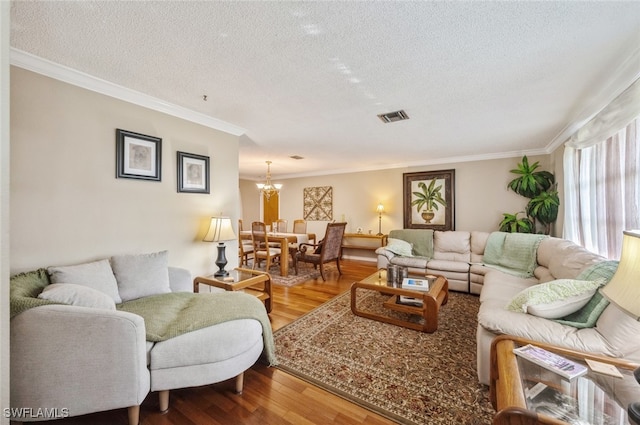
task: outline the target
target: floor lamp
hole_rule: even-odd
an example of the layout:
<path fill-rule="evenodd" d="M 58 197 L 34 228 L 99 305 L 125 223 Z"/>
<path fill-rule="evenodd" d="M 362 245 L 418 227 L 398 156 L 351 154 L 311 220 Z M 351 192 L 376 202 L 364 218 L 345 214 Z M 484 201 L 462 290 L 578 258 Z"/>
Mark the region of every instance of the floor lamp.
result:
<path fill-rule="evenodd" d="M 217 249 L 219 253 L 215 262 L 219 269 L 214 275 L 216 277 L 223 277 L 228 276 L 229 273 L 224 269 L 227 263 L 225 252 L 226 248 L 224 241 L 234 240 L 236 237 L 232 227 L 231 221 L 229 217 L 212 217 L 209 229 L 203 240 L 209 242 L 218 242 Z"/>
<path fill-rule="evenodd" d="M 623 243 L 620 261 L 616 272 L 608 284 L 603 287 L 600 291 L 603 296 L 622 310 L 636 320 L 640 320 L 640 230 L 623 231 Z M 636 425 L 640 425 L 640 401 L 628 405 L 628 412 L 630 421 Z M 640 384 L 640 367 L 634 373 L 636 381 Z"/>
<path fill-rule="evenodd" d="M 382 236 L 383 234 L 381 231 L 381 218 L 382 214 L 384 211 L 384 207 L 382 203 L 379 203 L 376 209 L 377 213 L 378 211 L 379 219 L 379 231 L 377 235 L 378 236 Z"/>

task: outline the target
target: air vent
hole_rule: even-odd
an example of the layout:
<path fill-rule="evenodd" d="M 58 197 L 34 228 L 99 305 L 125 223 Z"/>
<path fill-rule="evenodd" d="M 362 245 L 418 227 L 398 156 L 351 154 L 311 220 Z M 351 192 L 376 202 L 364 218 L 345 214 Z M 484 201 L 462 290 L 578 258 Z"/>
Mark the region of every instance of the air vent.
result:
<path fill-rule="evenodd" d="M 398 111 L 383 114 L 379 114 L 378 116 L 384 123 L 388 123 L 405 120 L 410 119 L 404 110 L 400 110 Z"/>
<path fill-rule="evenodd" d="M 304 158 L 298 155 L 293 155 L 289 157 L 296 160 L 299 160 L 304 159 Z"/>

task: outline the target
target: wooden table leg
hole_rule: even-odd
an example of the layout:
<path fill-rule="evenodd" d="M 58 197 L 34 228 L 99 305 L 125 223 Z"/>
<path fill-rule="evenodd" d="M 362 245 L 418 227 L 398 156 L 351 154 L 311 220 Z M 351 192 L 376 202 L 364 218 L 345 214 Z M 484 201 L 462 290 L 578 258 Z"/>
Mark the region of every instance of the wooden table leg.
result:
<path fill-rule="evenodd" d="M 285 277 L 288 276 L 289 261 L 289 257 L 288 240 L 286 237 L 281 243 L 281 252 L 280 256 L 281 268 L 280 266 L 281 272 L 281 276 Z"/>

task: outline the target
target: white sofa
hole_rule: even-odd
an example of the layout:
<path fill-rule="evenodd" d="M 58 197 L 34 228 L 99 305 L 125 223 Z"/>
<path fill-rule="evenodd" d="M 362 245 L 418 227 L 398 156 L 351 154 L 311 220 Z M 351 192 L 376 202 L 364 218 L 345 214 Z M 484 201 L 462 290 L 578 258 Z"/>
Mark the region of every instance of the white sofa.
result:
<path fill-rule="evenodd" d="M 409 274 L 423 274 L 428 273 L 446 276 L 448 280 L 450 290 L 479 294 L 482 287 L 484 275 L 488 269 L 481 265 L 487 239 L 491 233 L 476 231 L 435 231 L 427 229 L 397 229 L 389 232 L 389 244 L 376 250 L 378 268 L 385 268 L 390 264 L 409 267 Z M 394 241 L 407 241 L 411 246 L 411 256 L 398 254 L 401 250 L 394 250 Z"/>
<path fill-rule="evenodd" d="M 417 229 L 406 229 L 389 232 L 390 246 L 397 237 L 412 244 L 412 256 L 405 256 L 389 251 L 389 246 L 377 250 L 379 268 L 391 263 L 410 267 L 410 272 L 440 274 L 455 282 L 448 287 L 453 290 L 480 294 L 477 335 L 477 370 L 479 382 L 489 384 L 491 342 L 497 335 L 507 334 L 583 351 L 624 359 L 640 363 L 640 322 L 635 321 L 615 306 L 597 297 L 576 313 L 561 321 L 510 310 L 505 308 L 516 296 L 526 289 L 543 283 L 565 279 L 577 279 L 590 280 L 601 278 L 607 281 L 615 273 L 616 264 L 567 240 L 551 237 L 542 239 L 534 252 L 535 262 L 531 277 L 525 278 L 485 265 L 487 242 L 491 234 L 486 232 L 462 231 L 441 232 Z M 581 314 L 591 322 L 587 326 L 571 318 Z"/>
<path fill-rule="evenodd" d="M 139 424 L 139 407 L 150 390 L 159 392 L 161 410 L 167 410 L 170 389 L 210 384 L 236 377 L 236 391 L 241 391 L 243 372 L 256 362 L 264 350 L 270 363 L 275 365 L 272 349 L 273 340 L 266 310 L 257 298 L 238 292 L 225 292 L 218 294 L 187 294 L 193 291 L 191 276 L 188 270 L 167 266 L 166 252 L 139 256 L 120 256 L 76 266 L 41 269 L 11 277 L 11 385 L 10 404 L 24 412 L 36 412 L 48 409 L 60 417 L 73 416 L 125 407 L 129 409 L 129 424 Z M 156 313 L 154 307 L 140 308 L 148 300 L 173 303 L 166 309 L 177 316 L 190 314 L 189 319 L 194 317 L 188 302 L 214 303 L 204 312 L 201 326 L 190 324 L 177 335 L 167 333 L 165 339 L 149 334 L 151 324 L 145 322 Z M 216 317 L 220 303 L 246 306 L 245 311 L 220 321 Z M 11 419 L 24 422 L 44 420 L 48 417 L 32 415 Z M 140 309 L 140 315 L 130 312 Z"/>

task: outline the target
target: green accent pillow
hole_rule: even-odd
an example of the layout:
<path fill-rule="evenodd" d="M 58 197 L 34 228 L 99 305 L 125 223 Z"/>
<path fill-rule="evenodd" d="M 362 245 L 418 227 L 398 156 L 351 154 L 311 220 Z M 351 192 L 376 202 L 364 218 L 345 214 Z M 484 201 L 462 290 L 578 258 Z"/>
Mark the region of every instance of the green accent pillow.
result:
<path fill-rule="evenodd" d="M 37 270 L 18 274 L 10 278 L 10 317 L 12 318 L 26 310 L 38 306 L 50 304 L 60 304 L 52 301 L 38 299 L 37 297 L 50 282 L 46 269 L 42 268 Z"/>
<path fill-rule="evenodd" d="M 392 238 L 388 238 L 388 243 L 384 248 L 398 255 L 403 256 L 409 257 L 413 256 L 412 253 L 412 244 L 406 241 L 399 239 Z"/>
<path fill-rule="evenodd" d="M 590 328 L 595 326 L 598 319 L 602 313 L 609 304 L 609 301 L 605 298 L 597 291 L 588 303 L 579 310 L 573 313 L 556 320 L 559 323 L 579 328 Z M 619 261 L 605 261 L 594 265 L 586 269 L 578 275 L 578 279 L 594 279 L 603 278 L 607 283 L 613 276 L 618 267 Z"/>
<path fill-rule="evenodd" d="M 506 309 L 510 311 L 528 313 L 540 317 L 551 319 L 558 319 L 579 310 L 586 305 L 596 292 L 597 289 L 605 283 L 605 279 L 599 279 L 591 281 L 568 279 L 561 279 L 536 285 L 527 288 L 516 295 L 507 306 Z"/>

